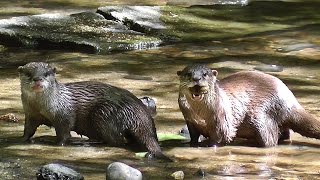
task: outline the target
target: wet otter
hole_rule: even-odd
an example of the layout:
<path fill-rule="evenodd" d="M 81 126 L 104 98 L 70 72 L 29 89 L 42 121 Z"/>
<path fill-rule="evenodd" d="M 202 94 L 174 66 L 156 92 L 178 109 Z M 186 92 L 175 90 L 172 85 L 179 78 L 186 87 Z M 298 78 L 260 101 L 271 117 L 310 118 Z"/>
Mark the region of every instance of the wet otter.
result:
<path fill-rule="evenodd" d="M 176 72 L 180 76 L 179 107 L 183 114 L 190 132 L 191 140 L 191 145 L 197 145 L 200 133 L 209 139 L 209 146 L 229 143 L 236 137 L 251 139 L 255 139 L 259 146 L 268 147 L 277 145 L 279 139 L 284 139 L 289 138 L 289 129 L 308 137 L 320 139 L 320 122 L 311 115 L 305 111 L 285 84 L 279 79 L 271 75 L 255 71 L 248 71 L 235 73 L 219 81 L 217 78 L 218 72 L 209 68 L 204 65 L 199 64 L 188 66 L 181 71 Z"/>
<path fill-rule="evenodd" d="M 40 62 L 32 62 L 18 68 L 20 76 L 21 86 L 21 97 L 25 114 L 25 123 L 23 139 L 27 141 L 35 134 L 36 128 L 42 124 L 55 127 L 58 145 L 64 145 L 70 136 L 70 131 L 74 131 L 81 135 L 84 135 L 90 138 L 102 141 L 110 145 L 120 146 L 126 143 L 137 143 L 148 150 L 148 157 L 153 157 L 166 158 L 162 153 L 157 138 L 155 125 L 153 119 L 146 106 L 138 98 L 128 91 L 111 85 L 98 82 L 79 82 L 63 84 L 57 82 L 55 75 L 56 69 L 48 64 Z"/>

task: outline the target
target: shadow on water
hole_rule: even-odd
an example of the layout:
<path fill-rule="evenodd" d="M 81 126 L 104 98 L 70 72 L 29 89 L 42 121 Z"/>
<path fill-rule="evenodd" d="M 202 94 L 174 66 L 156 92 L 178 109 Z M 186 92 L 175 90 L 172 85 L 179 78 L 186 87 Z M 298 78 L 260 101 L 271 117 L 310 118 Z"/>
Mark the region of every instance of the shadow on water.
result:
<path fill-rule="evenodd" d="M 318 13 L 316 13 L 318 10 L 317 6 L 320 5 L 320 2 L 302 2 L 304 1 L 296 2 L 288 2 L 280 1 L 271 3 L 266 1 L 262 1 L 256 2 L 252 1 L 249 5 L 243 7 L 239 6 L 227 6 L 223 5 L 207 6 L 192 6 L 190 9 L 195 11 L 190 11 L 195 15 L 204 18 L 226 21 L 244 22 L 261 23 L 262 25 L 269 22 L 278 22 L 284 24 L 291 24 L 295 25 L 299 22 L 307 21 L 312 22 L 320 17 Z M 209 9 L 212 11 L 217 10 L 217 12 L 211 14 L 211 16 L 208 16 L 209 11 L 205 9 Z M 204 8 L 205 10 L 200 10 Z M 285 11 L 283 7 L 285 7 Z"/>
<path fill-rule="evenodd" d="M 172 18 L 164 18 L 167 24 L 172 24 L 173 33 L 178 35 L 184 42 L 201 42 L 214 39 L 217 40 L 222 40 L 230 39 L 241 36 L 246 37 L 280 33 L 309 29 L 316 33 L 319 33 L 319 15 L 317 6 L 320 5 L 319 1 L 307 2 L 269 2 L 253 1 L 247 6 L 227 6 L 223 5 L 205 6 L 194 6 L 185 9 L 173 8 L 169 8 L 168 13 L 174 14 L 178 17 Z"/>
<path fill-rule="evenodd" d="M 114 161 L 124 162 L 142 171 L 146 179 L 171 179 L 170 174 L 183 169 L 186 179 L 200 179 L 204 174 L 209 179 L 315 179 L 319 177 L 319 162 L 320 145 L 319 140 L 302 137 L 294 133 L 291 141 L 273 148 L 262 148 L 248 147 L 248 144 L 233 144 L 229 146 L 214 148 L 190 148 L 185 142 L 177 141 L 160 142 L 164 153 L 173 159 L 174 163 L 150 162 L 135 156 L 135 152 L 124 148 L 109 147 L 83 140 L 76 136 L 70 146 L 60 147 L 54 145 L 55 136 L 54 129 L 46 127 L 40 127 L 35 134 L 36 144 L 19 143 L 23 132 L 23 111 L 20 98 L 20 88 L 17 67 L 31 61 L 45 61 L 51 63 L 58 68 L 58 82 L 68 82 L 94 80 L 103 82 L 128 89 L 139 97 L 147 95 L 154 97 L 157 101 L 158 114 L 155 121 L 159 133 L 178 133 L 185 123 L 177 103 L 179 82 L 176 72 L 191 63 L 205 63 L 219 71 L 218 79 L 242 70 L 251 70 L 260 65 L 280 65 L 284 70 L 277 72 L 268 72 L 282 79 L 294 93 L 303 106 L 316 117 L 320 117 L 320 108 L 319 41 L 319 15 L 318 10 L 319 2 L 253 2 L 247 6 L 194 6 L 189 8 L 167 7 L 164 13 L 172 14 L 170 19 L 164 19 L 172 28 L 172 33 L 181 37 L 181 43 L 166 45 L 156 49 L 99 55 L 62 51 L 14 49 L 0 48 L 0 115 L 14 113 L 22 120 L 18 123 L 0 122 L 0 179 L 34 179 L 35 173 L 40 166 L 53 162 L 60 162 L 78 170 L 88 179 L 105 179 L 106 165 Z M 58 8 L 93 8 L 97 2 L 90 4 L 79 1 L 79 5 L 74 5 L 74 1 L 51 1 L 47 4 L 42 1 L 1 1 L 0 5 L 7 3 L 18 3 L 21 7 Z"/>

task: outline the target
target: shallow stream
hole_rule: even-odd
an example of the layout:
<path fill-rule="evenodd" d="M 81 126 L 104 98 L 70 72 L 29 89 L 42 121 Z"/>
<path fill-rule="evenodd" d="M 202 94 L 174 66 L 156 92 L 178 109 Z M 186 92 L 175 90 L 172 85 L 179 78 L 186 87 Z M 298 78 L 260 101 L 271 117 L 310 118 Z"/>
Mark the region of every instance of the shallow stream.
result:
<path fill-rule="evenodd" d="M 162 142 L 163 152 L 174 160 L 173 164 L 155 161 L 147 161 L 142 158 L 136 157 L 134 152 L 122 148 L 106 147 L 100 144 L 89 143 L 77 136 L 69 146 L 59 147 L 54 145 L 55 135 L 54 130 L 43 125 L 36 131 L 36 144 L 23 144 L 20 139 L 23 133 L 24 116 L 20 97 L 20 88 L 17 67 L 31 61 L 45 61 L 53 64 L 58 70 L 57 79 L 61 82 L 70 82 L 88 80 L 100 81 L 127 89 L 139 97 L 150 96 L 156 98 L 158 111 L 156 123 L 158 133 L 178 133 L 185 123 L 177 103 L 179 80 L 175 72 L 190 63 L 203 62 L 218 70 L 220 78 L 241 70 L 270 69 L 278 72 L 267 72 L 278 77 L 286 83 L 306 110 L 320 119 L 320 14 L 318 10 L 320 3 L 314 2 L 300 2 L 290 3 L 268 2 L 268 7 L 273 7 L 273 13 L 263 9 L 264 2 L 257 2 L 248 7 L 244 6 L 198 6 L 188 11 L 191 23 L 184 29 L 176 29 L 174 33 L 183 34 L 181 43 L 168 44 L 155 49 L 135 51 L 101 55 L 49 50 L 34 50 L 18 48 L 6 48 L 0 45 L 0 115 L 13 113 L 20 119 L 18 123 L 0 121 L 0 179 L 34 179 L 36 171 L 43 165 L 54 162 L 59 162 L 74 168 L 84 175 L 85 179 L 105 179 L 106 166 L 113 161 L 121 161 L 142 171 L 145 179 L 172 179 L 171 174 L 179 170 L 184 171 L 186 179 L 202 179 L 199 169 L 206 172 L 205 179 L 320 179 L 320 140 L 312 139 L 293 134 L 291 141 L 273 148 L 259 148 L 235 145 L 215 148 L 191 148 L 183 142 Z M 57 11 L 62 12 L 80 11 L 110 4 L 126 4 L 122 1 L 101 3 L 100 1 L 80 1 L 76 4 L 52 0 L 47 4 L 36 1 L 0 1 L 0 18 Z M 158 5 L 166 5 L 166 1 L 137 2 L 137 4 Z M 179 17 L 179 6 L 168 10 Z M 250 28 L 246 34 L 237 33 L 236 27 L 240 30 Z M 218 25 L 219 32 L 214 32 L 214 23 Z M 198 29 L 192 23 L 200 25 Z M 179 20 L 186 18 L 181 15 Z M 213 36 L 212 32 L 220 35 Z M 252 10 L 258 8 L 262 11 Z"/>

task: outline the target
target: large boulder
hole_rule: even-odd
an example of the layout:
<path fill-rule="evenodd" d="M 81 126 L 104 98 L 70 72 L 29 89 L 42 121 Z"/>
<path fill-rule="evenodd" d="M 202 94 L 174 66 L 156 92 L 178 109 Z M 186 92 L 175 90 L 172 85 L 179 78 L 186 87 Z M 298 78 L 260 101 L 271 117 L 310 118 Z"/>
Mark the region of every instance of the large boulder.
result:
<path fill-rule="evenodd" d="M 49 49 L 61 49 L 73 51 L 80 51 L 92 53 L 107 53 L 113 51 L 119 51 L 139 49 L 145 49 L 157 47 L 163 41 L 155 34 L 159 30 L 164 29 L 159 19 L 160 15 L 160 7 L 155 7 L 139 6 L 127 7 L 109 7 L 101 8 L 96 12 L 83 12 L 69 15 L 61 14 L 46 14 L 27 16 L 15 17 L 8 19 L 4 19 L 0 20 L 0 41 L 2 45 L 9 46 L 34 48 Z"/>
<path fill-rule="evenodd" d="M 103 15 L 106 19 L 110 20 L 114 20 L 122 23 L 129 27 L 131 29 L 140 32 L 147 33 L 151 33 L 156 32 L 156 31 L 165 29 L 165 27 L 161 21 L 160 19 L 161 15 L 160 11 L 160 7 L 144 6 L 109 6 L 105 7 L 102 7 L 98 8 L 97 13 Z"/>
<path fill-rule="evenodd" d="M 123 163 L 119 162 L 112 162 L 107 168 L 107 172 L 106 179 L 111 180 L 142 180 L 142 173 L 138 170 L 131 167 Z"/>

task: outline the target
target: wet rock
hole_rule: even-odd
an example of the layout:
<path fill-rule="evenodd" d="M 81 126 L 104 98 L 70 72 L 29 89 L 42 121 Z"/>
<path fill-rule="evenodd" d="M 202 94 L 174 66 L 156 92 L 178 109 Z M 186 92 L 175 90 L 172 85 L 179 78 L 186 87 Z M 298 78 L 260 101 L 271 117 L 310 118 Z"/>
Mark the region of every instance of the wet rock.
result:
<path fill-rule="evenodd" d="M 21 179 L 21 166 L 20 159 L 17 158 L 13 160 L 3 159 L 5 158 L 0 158 L 0 179 Z"/>
<path fill-rule="evenodd" d="M 202 178 L 206 177 L 207 175 L 208 177 L 208 173 L 202 168 L 199 168 L 197 172 L 196 171 L 196 175 L 201 177 Z"/>
<path fill-rule="evenodd" d="M 177 171 L 171 174 L 171 175 L 174 179 L 179 180 L 183 180 L 184 178 L 184 172 L 182 171 Z"/>
<path fill-rule="evenodd" d="M 185 137 L 186 139 L 190 139 L 190 135 L 187 125 L 183 126 L 181 130 L 179 132 L 180 135 Z M 198 141 L 198 142 L 202 142 L 206 141 L 206 138 L 202 135 L 200 135 Z"/>
<path fill-rule="evenodd" d="M 142 180 L 142 173 L 138 170 L 131 167 L 123 163 L 119 162 L 112 162 L 107 168 L 107 172 L 106 179 L 111 180 L 129 180 L 127 179 L 134 180 Z"/>
<path fill-rule="evenodd" d="M 156 103 L 154 99 L 150 97 L 146 97 L 148 96 L 144 97 L 140 98 L 140 99 L 144 105 L 146 105 L 152 117 L 155 117 L 157 113 L 156 108 Z"/>
<path fill-rule="evenodd" d="M 1 115 L 0 117 L 0 121 L 15 122 L 19 122 L 19 120 L 16 116 L 16 115 L 12 113 L 7 113 L 9 114 Z"/>
<path fill-rule="evenodd" d="M 152 6 L 108 6 L 106 7 L 102 7 L 98 8 L 97 13 L 101 14 L 102 15 L 107 19 L 109 20 L 113 20 L 121 22 L 129 28 L 135 31 L 146 33 L 153 32 L 164 29 L 166 28 L 160 20 L 161 15 L 160 11 L 160 7 Z"/>
<path fill-rule="evenodd" d="M 292 43 L 294 44 L 283 45 L 280 49 L 279 47 L 278 51 L 283 52 L 299 51 L 307 48 L 320 49 L 320 47 L 314 44 L 310 43 Z"/>
<path fill-rule="evenodd" d="M 47 14 L 28 16 L 15 17 L 8 19 L 4 19 L 0 20 L 0 40 L 1 44 L 11 47 L 22 47 L 48 49 L 60 49 L 74 51 L 79 51 L 91 53 L 107 53 L 113 51 L 121 51 L 139 49 L 145 49 L 157 47 L 162 42 L 159 37 L 145 34 L 147 31 L 151 32 L 155 28 L 160 28 L 160 25 L 156 24 L 154 20 L 159 19 L 160 13 L 160 8 L 153 8 L 153 9 L 131 6 L 126 7 L 126 9 L 132 9 L 130 16 L 123 16 L 123 22 L 116 19 L 110 20 L 106 19 L 103 15 L 93 12 L 85 12 L 68 15 L 60 14 Z M 145 12 L 152 9 L 152 13 L 148 15 L 149 18 L 146 18 L 142 24 L 140 21 L 144 16 L 140 16 L 142 13 L 132 13 L 138 10 Z M 127 19 L 130 19 L 130 22 L 134 25 L 128 25 Z M 138 23 L 142 28 L 135 28 Z M 153 12 L 154 14 L 154 18 L 151 17 Z M 135 19 L 135 15 L 140 17 L 136 18 Z M 149 19 L 153 22 L 148 22 Z"/>
<path fill-rule="evenodd" d="M 190 139 L 190 136 L 189 131 L 187 125 L 184 125 L 179 132 L 179 134 L 189 139 Z"/>
<path fill-rule="evenodd" d="M 269 65 L 263 64 L 265 65 L 260 65 L 253 68 L 256 70 L 257 70 L 265 72 L 281 72 L 283 71 L 283 67 L 282 66 L 274 65 Z"/>
<path fill-rule="evenodd" d="M 84 178 L 81 174 L 72 169 L 59 164 L 49 164 L 40 168 L 36 174 L 37 178 L 37 180 L 83 180 Z"/>
<path fill-rule="evenodd" d="M 187 125 L 183 126 L 181 130 L 179 132 L 180 135 L 186 137 L 184 138 L 190 139 L 190 135 Z M 198 142 L 202 142 L 206 141 L 206 138 L 202 135 L 200 135 L 198 141 Z"/>

